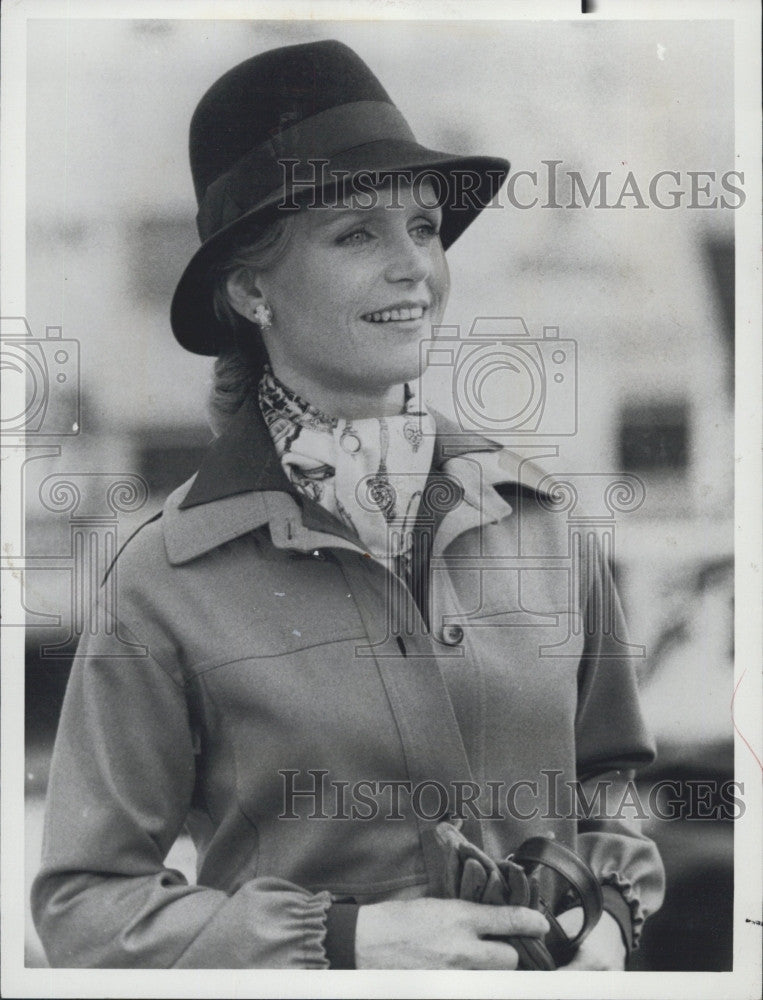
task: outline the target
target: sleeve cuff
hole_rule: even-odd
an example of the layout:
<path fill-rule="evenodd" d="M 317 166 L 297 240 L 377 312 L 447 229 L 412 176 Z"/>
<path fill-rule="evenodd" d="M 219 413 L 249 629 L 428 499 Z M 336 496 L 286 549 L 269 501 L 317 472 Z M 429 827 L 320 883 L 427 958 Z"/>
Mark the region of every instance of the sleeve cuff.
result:
<path fill-rule="evenodd" d="M 354 903 L 336 902 L 329 907 L 326 916 L 326 934 L 324 942 L 324 946 L 330 969 L 355 969 L 355 943 L 356 927 L 359 905 Z"/>
<path fill-rule="evenodd" d="M 611 915 L 617 922 L 620 928 L 627 952 L 626 958 L 629 958 L 634 948 L 633 926 L 630 906 L 620 891 L 610 884 L 606 884 L 601 887 L 603 902 L 603 910 Z"/>

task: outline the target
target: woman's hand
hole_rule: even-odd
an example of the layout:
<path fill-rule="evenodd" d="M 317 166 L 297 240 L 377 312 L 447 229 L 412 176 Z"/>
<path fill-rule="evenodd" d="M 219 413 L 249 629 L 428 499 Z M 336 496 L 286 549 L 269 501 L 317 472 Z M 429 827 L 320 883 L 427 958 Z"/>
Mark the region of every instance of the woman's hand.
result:
<path fill-rule="evenodd" d="M 485 936 L 504 936 L 515 935 L 541 937 L 549 930 L 547 920 L 538 912 L 524 907 L 483 905 L 457 900 L 424 898 L 406 901 L 390 901 L 360 906 L 356 930 L 356 969 L 367 969 L 490 969 L 515 970 L 519 959 L 516 950 L 505 942 L 485 940 Z"/>
<path fill-rule="evenodd" d="M 571 962 L 562 968 L 569 971 L 589 970 L 596 971 L 623 971 L 627 954 L 619 923 L 605 910 L 596 926 L 585 939 Z M 582 908 L 576 907 L 556 917 L 558 921 L 568 935 L 574 936 L 582 924 L 583 916 Z"/>

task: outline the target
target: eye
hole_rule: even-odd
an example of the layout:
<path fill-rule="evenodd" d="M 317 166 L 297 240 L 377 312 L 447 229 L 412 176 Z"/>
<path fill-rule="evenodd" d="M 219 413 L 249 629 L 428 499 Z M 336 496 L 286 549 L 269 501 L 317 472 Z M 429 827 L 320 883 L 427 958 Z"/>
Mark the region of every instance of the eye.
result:
<path fill-rule="evenodd" d="M 440 228 L 439 224 L 429 220 L 417 220 L 410 232 L 413 237 L 422 241 L 433 239 L 439 236 Z"/>
<path fill-rule="evenodd" d="M 358 228 L 340 237 L 337 242 L 341 245 L 358 246 L 365 244 L 372 238 L 370 232 L 364 228 Z"/>

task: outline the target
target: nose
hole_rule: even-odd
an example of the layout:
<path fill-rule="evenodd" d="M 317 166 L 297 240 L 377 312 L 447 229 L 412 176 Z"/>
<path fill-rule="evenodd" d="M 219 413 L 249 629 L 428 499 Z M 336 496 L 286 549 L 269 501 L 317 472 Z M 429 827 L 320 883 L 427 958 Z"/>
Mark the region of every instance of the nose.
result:
<path fill-rule="evenodd" d="M 405 282 L 412 284 L 420 283 L 428 277 L 431 267 L 431 251 L 429 245 L 416 243 L 407 230 L 403 235 L 392 242 L 389 249 L 389 256 L 385 271 L 385 278 L 391 283 Z"/>

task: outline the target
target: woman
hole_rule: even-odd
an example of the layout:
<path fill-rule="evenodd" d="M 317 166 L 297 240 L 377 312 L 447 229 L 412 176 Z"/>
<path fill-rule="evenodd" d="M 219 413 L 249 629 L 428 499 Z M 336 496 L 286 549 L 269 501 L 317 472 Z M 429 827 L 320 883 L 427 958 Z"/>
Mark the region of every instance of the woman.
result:
<path fill-rule="evenodd" d="M 138 531 L 118 559 L 117 619 L 108 634 L 84 641 L 69 684 L 52 765 L 43 864 L 33 890 L 34 918 L 52 965 L 166 967 L 517 968 L 519 943 L 541 941 L 550 926 L 536 904 L 490 906 L 485 878 L 465 866 L 461 884 L 453 880 L 453 846 L 437 823 L 448 816 L 462 821 L 461 842 L 489 868 L 530 837 L 544 836 L 576 850 L 591 871 L 605 911 L 567 967 L 621 969 L 647 915 L 661 904 L 662 870 L 654 846 L 621 818 L 576 820 L 571 785 L 607 776 L 613 789 L 654 753 L 640 717 L 633 675 L 594 613 L 608 582 L 598 556 L 571 591 L 567 573 L 539 568 L 535 553 L 566 567 L 567 534 L 536 470 L 485 438 L 464 435 L 427 409 L 414 391 L 428 334 L 444 313 L 449 281 L 444 252 L 501 186 L 509 166 L 501 159 L 456 157 L 422 148 L 376 78 L 354 52 L 333 41 L 269 51 L 229 71 L 202 99 L 191 125 L 191 156 L 202 245 L 179 282 L 171 310 L 174 335 L 189 351 L 218 356 L 213 411 L 219 434 L 193 480 L 171 495 L 161 515 Z M 199 852 L 197 885 L 164 866 L 164 858 L 185 824 Z M 109 634 L 129 638 L 144 654 L 125 660 L 111 657 Z M 563 885 L 543 883 L 550 911 L 568 907 Z M 555 797 L 534 810 L 516 793 L 551 794 Z M 573 906 L 559 920 L 572 930 L 581 913 Z M 572 618 L 588 613 L 585 631 L 570 629 Z M 565 656 L 547 654 L 565 639 Z"/>

